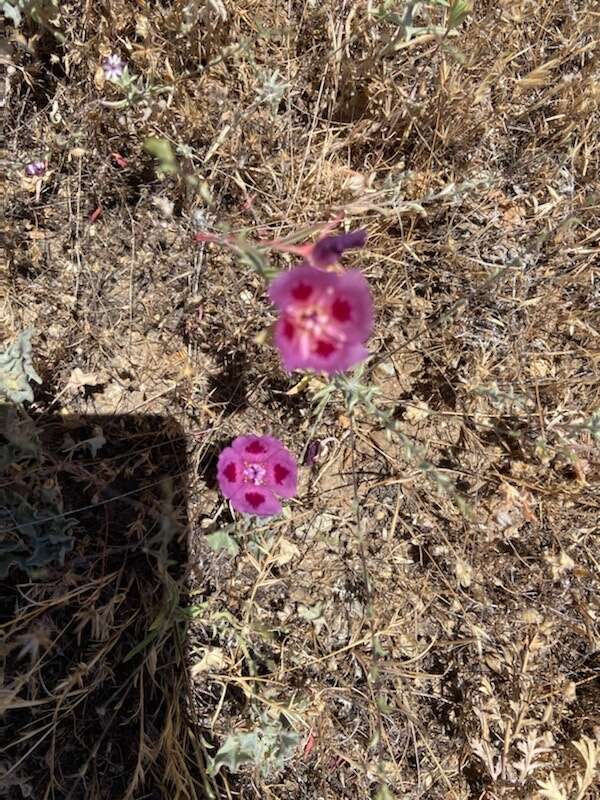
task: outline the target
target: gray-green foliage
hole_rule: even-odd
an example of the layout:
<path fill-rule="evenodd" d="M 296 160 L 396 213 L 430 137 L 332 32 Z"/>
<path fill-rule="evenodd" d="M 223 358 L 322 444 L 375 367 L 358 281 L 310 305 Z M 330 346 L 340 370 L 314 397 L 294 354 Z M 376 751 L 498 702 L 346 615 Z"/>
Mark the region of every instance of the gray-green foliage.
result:
<path fill-rule="evenodd" d="M 34 398 L 32 389 L 30 385 L 30 380 L 41 384 L 42 380 L 35 370 L 32 361 L 31 330 L 26 330 L 19 335 L 15 341 L 11 342 L 5 350 L 0 353 L 0 396 L 5 398 L 15 403 L 32 402 Z"/>
<path fill-rule="evenodd" d="M 173 93 L 173 87 L 166 85 L 156 85 L 146 80 L 141 76 L 130 73 L 129 68 L 126 66 L 120 76 L 109 81 L 121 91 L 125 96 L 122 100 L 102 100 L 101 103 L 104 107 L 114 109 L 122 109 L 134 106 L 141 103 L 146 103 L 152 96 Z M 162 142 L 159 138 L 157 141 Z"/>
<path fill-rule="evenodd" d="M 215 551 L 226 550 L 230 555 L 235 556 L 239 553 L 240 547 L 236 540 L 231 535 L 227 529 L 222 528 L 214 532 L 205 536 L 205 540 L 210 547 Z"/>
<path fill-rule="evenodd" d="M 10 19 L 16 27 L 23 23 L 23 15 L 27 13 L 27 8 L 33 4 L 27 0 L 1 0 L 0 7 L 6 18 Z"/>
<path fill-rule="evenodd" d="M 74 539 L 68 534 L 76 522 L 57 513 L 56 496 L 52 497 L 48 489 L 36 492 L 36 496 L 26 499 L 10 488 L 2 488 L 0 492 L 0 531 L 7 540 L 0 543 L 0 578 L 6 577 L 11 566 L 15 565 L 33 575 L 39 570 L 54 562 L 63 563 L 66 553 L 72 550 Z"/>
<path fill-rule="evenodd" d="M 8 19 L 17 27 L 23 24 L 24 20 L 29 20 L 52 32 L 60 41 L 64 38 L 56 24 L 59 13 L 59 7 L 58 0 L 0 0 L 0 10 L 4 15 Z"/>
<path fill-rule="evenodd" d="M 43 458 L 37 434 L 32 421 L 17 409 L 0 405 L 0 467 L 7 478 L 13 474 L 14 480 L 6 479 L 0 486 L 0 578 L 6 577 L 11 566 L 16 566 L 35 576 L 40 570 L 54 562 L 63 563 L 65 554 L 72 549 L 74 541 L 69 532 L 76 523 L 74 519 L 65 517 L 61 492 L 57 484 L 45 481 L 41 469 Z"/>
<path fill-rule="evenodd" d="M 380 4 L 375 6 L 372 13 L 374 17 L 379 23 L 396 28 L 398 41 L 409 41 L 417 36 L 432 35 L 442 38 L 455 34 L 472 10 L 472 0 L 429 0 L 429 2 L 419 2 L 415 0 L 407 0 L 403 4 L 397 0 L 381 0 Z M 447 14 L 444 24 L 435 24 L 429 18 L 431 14 L 440 8 L 445 9 Z"/>
<path fill-rule="evenodd" d="M 394 0 L 384 0 L 381 4 L 374 9 L 374 15 L 377 20 L 386 24 L 396 26 L 401 33 L 404 40 L 408 41 L 418 35 L 428 34 L 443 35 L 445 31 L 443 27 L 438 25 L 417 25 L 415 21 L 422 9 L 432 5 L 438 5 L 438 3 L 425 3 L 412 0 L 403 5 Z"/>
<path fill-rule="evenodd" d="M 236 772 L 245 765 L 252 765 L 258 768 L 263 775 L 274 774 L 280 771 L 292 756 L 300 741 L 299 734 L 285 726 L 281 721 L 271 721 L 264 719 L 261 727 L 249 732 L 242 732 L 231 734 L 217 752 L 210 765 L 209 772 L 215 776 L 223 766 L 232 772 Z"/>

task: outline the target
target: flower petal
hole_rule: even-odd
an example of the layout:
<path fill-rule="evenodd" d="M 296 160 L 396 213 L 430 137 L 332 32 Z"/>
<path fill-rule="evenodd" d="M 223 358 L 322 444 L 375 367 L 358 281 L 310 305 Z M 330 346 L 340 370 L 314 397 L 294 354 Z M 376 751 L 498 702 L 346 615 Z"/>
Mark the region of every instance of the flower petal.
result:
<path fill-rule="evenodd" d="M 243 484 L 243 474 L 244 466 L 241 458 L 235 450 L 231 447 L 227 447 L 221 453 L 219 457 L 217 471 L 218 481 L 221 491 L 226 498 L 231 498 L 240 488 Z"/>
<path fill-rule="evenodd" d="M 368 357 L 369 353 L 361 343 L 337 343 L 330 340 L 317 340 L 315 349 L 303 367 L 331 375 L 345 371 L 356 365 Z"/>
<path fill-rule="evenodd" d="M 295 460 L 289 452 L 285 449 L 281 449 L 270 457 L 267 463 L 267 479 L 265 483 L 276 495 L 287 498 L 295 497 L 297 490 L 297 465 Z"/>
<path fill-rule="evenodd" d="M 299 331 L 293 323 L 284 316 L 281 316 L 275 324 L 274 333 L 274 341 L 277 348 L 280 352 L 284 366 L 287 371 L 291 372 L 304 366 L 304 359 L 301 352 Z"/>
<path fill-rule="evenodd" d="M 282 443 L 277 439 L 273 437 L 267 436 L 247 435 L 236 438 L 232 443 L 231 447 L 241 459 L 247 462 L 254 463 L 259 463 L 264 461 L 272 455 L 276 451 L 283 448 Z"/>
<path fill-rule="evenodd" d="M 251 514 L 258 516 L 273 516 L 281 513 L 281 505 L 271 490 L 264 486 L 255 486 L 245 483 L 231 499 L 231 503 L 234 508 L 242 513 Z"/>
<path fill-rule="evenodd" d="M 350 271 L 336 276 L 337 280 L 331 300 L 330 309 L 332 327 L 336 328 L 343 333 L 347 341 L 354 343 L 363 342 L 371 335 L 374 323 L 373 314 L 373 304 L 368 283 L 362 273 L 355 271 Z"/>
<path fill-rule="evenodd" d="M 368 350 L 359 342 L 341 342 L 327 337 L 323 337 L 311 342 L 312 348 L 306 352 L 301 345 L 301 338 L 289 341 L 283 334 L 285 321 L 283 317 L 275 325 L 275 343 L 279 350 L 285 369 L 289 372 L 296 370 L 312 370 L 316 372 L 323 372 L 330 375 L 345 371 L 367 358 L 369 354 Z"/>
<path fill-rule="evenodd" d="M 279 275 L 269 286 L 269 296 L 272 302 L 281 310 L 311 302 L 317 297 L 321 296 L 329 288 L 335 285 L 337 276 L 333 273 L 327 272 L 307 264 L 303 264 Z"/>

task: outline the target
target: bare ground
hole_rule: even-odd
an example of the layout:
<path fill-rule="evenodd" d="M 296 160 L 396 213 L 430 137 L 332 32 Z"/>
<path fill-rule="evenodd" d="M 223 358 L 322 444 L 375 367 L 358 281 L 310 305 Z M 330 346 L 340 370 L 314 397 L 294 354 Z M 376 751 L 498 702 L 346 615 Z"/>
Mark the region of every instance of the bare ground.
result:
<path fill-rule="evenodd" d="M 5 340 L 33 327 L 36 368 L 43 380 L 28 411 L 42 435 L 43 451 L 36 472 L 8 462 L 5 485 L 31 497 L 53 480 L 76 521 L 75 547 L 60 565 L 32 577 L 14 570 L 0 584 L 3 600 L 0 791 L 10 798 L 232 797 L 257 798 L 530 798 L 572 800 L 598 796 L 600 665 L 598 534 L 598 446 L 600 299 L 598 284 L 598 12 L 586 2 L 480 2 L 452 34 L 443 7 L 425 8 L 414 24 L 443 26 L 406 39 L 393 14 L 378 20 L 365 2 L 132 3 L 65 4 L 55 22 L 63 38 L 28 20 L 2 44 L 4 209 L 0 331 Z M 360 406 L 351 413 L 338 393 L 318 415 L 312 398 L 322 385 L 283 373 L 268 333 L 274 318 L 262 278 L 228 249 L 194 242 L 196 231 L 227 229 L 252 241 L 280 238 L 336 217 L 369 230 L 367 249 L 344 259 L 370 279 L 378 321 L 363 381 L 380 388 L 377 402 L 399 430 L 392 434 Z M 321 442 L 317 463 L 302 468 L 299 495 L 278 521 L 233 528 L 234 550 L 214 550 L 205 538 L 234 520 L 215 488 L 215 457 L 232 436 L 249 431 L 274 432 L 300 459 L 311 441 Z M 148 515 L 122 525 L 77 510 L 88 503 L 84 467 L 120 495 L 155 466 L 136 462 L 136 423 L 120 435 L 106 422 L 106 446 L 75 469 L 51 436 L 57 415 L 83 436 L 73 418 L 152 419 L 142 451 L 159 435 L 186 445 L 161 471 L 175 476 L 176 531 L 160 549 L 155 520 L 167 518 L 165 495 L 147 495 Z M 298 734 L 282 769 L 276 759 L 207 777 L 205 764 L 229 735 L 271 726 Z M 105 105 L 123 97 L 102 75 L 101 58 L 118 51 L 155 92 L 121 109 Z M 165 176 L 143 142 L 149 135 L 171 142 L 177 168 Z M 47 173 L 39 182 L 24 176 L 24 164 L 47 158 Z M 273 251 L 270 261 L 280 269 L 294 260 Z M 129 467 L 106 467 L 117 454 Z"/>

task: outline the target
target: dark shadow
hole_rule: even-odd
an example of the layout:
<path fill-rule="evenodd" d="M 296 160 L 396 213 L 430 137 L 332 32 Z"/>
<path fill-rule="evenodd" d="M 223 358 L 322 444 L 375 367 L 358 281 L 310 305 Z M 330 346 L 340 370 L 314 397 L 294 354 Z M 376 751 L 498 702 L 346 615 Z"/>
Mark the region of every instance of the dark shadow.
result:
<path fill-rule="evenodd" d="M 125 186 L 125 196 L 127 204 L 135 208 L 140 204 L 151 187 L 158 185 L 155 165 L 151 159 L 148 158 L 143 161 L 141 168 L 136 170 L 129 168 L 123 171 L 122 175 Z M 128 152 L 121 154 L 129 157 Z M 115 177 L 121 177 L 120 174 Z M 109 198 L 108 202 L 112 202 Z"/>
<path fill-rule="evenodd" d="M 460 383 L 460 364 L 452 369 L 445 367 L 444 371 L 426 356 L 423 366 L 423 377 L 411 390 L 411 395 L 424 399 L 433 410 L 456 410 L 457 397 L 454 387 Z"/>
<path fill-rule="evenodd" d="M 243 410 L 248 406 L 248 386 L 246 377 L 250 371 L 248 360 L 245 352 L 237 350 L 233 352 L 217 353 L 217 358 L 221 366 L 221 370 L 210 377 L 208 386 L 212 405 L 216 404 L 222 411 L 225 417 Z"/>
<path fill-rule="evenodd" d="M 195 726 L 186 656 L 188 541 L 186 441 L 181 428 L 170 418 L 148 415 L 27 417 L 21 410 L 0 405 L 0 632 L 4 670 L 5 712 L 0 722 L 0 762 L 9 800 L 30 796 L 72 800 L 119 800 L 129 798 L 208 797 L 201 733 Z"/>
<path fill-rule="evenodd" d="M 287 418 L 291 426 L 296 425 L 299 427 L 303 419 L 302 411 L 306 408 L 306 396 L 301 392 L 295 395 L 288 394 L 289 390 L 299 381 L 289 375 L 281 372 L 273 372 L 263 384 L 268 400 L 268 406 L 275 410 L 285 412 Z"/>
<path fill-rule="evenodd" d="M 515 460 L 523 460 L 526 455 L 526 449 L 532 446 L 531 435 L 531 426 L 529 420 L 514 416 L 505 415 L 495 418 L 488 430 L 477 432 L 483 446 L 499 446 L 509 457 L 506 468 L 510 468 L 510 464 Z"/>
<path fill-rule="evenodd" d="M 218 460 L 222 451 L 231 444 L 231 437 L 218 439 L 204 448 L 198 466 L 198 474 L 209 489 L 215 490 L 218 486 L 217 471 Z"/>

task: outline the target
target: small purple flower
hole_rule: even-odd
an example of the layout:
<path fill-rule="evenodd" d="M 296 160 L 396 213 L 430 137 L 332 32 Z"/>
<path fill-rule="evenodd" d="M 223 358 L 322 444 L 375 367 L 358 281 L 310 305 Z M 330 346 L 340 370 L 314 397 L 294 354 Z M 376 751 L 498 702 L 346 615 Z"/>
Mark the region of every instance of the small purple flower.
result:
<path fill-rule="evenodd" d="M 103 59 L 102 63 L 102 67 L 106 78 L 111 81 L 117 81 L 122 76 L 125 66 L 124 62 L 119 55 L 113 54 Z"/>
<path fill-rule="evenodd" d="M 218 463 L 218 477 L 219 485 L 224 496 L 230 500 L 233 507 L 240 512 L 260 516 L 272 516 L 281 513 L 281 506 L 278 497 L 291 498 L 297 493 L 297 464 L 293 457 L 278 439 L 267 436 L 252 436 L 240 436 L 221 452 Z"/>
<path fill-rule="evenodd" d="M 308 259 L 313 265 L 322 268 L 329 266 L 336 263 L 345 250 L 362 248 L 365 245 L 367 237 L 367 232 L 364 228 L 344 234 L 326 236 L 316 242 L 312 248 Z"/>
<path fill-rule="evenodd" d="M 46 170 L 46 162 L 39 160 L 38 161 L 34 161 L 27 164 L 25 170 L 28 176 L 35 177 L 39 177 L 43 176 Z"/>

